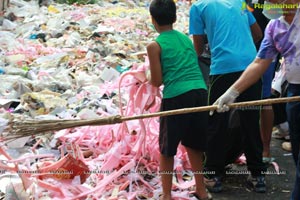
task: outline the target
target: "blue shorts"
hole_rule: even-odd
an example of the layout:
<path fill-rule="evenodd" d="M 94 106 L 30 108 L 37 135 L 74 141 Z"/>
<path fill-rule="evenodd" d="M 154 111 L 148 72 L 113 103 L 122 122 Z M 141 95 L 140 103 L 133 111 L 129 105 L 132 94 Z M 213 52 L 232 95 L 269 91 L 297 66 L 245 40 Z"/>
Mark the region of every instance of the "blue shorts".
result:
<path fill-rule="evenodd" d="M 262 82 L 262 97 L 263 99 L 268 98 L 271 96 L 271 92 L 272 82 L 274 76 L 275 68 L 277 62 L 275 61 L 273 61 L 270 65 L 267 70 L 263 75 Z"/>

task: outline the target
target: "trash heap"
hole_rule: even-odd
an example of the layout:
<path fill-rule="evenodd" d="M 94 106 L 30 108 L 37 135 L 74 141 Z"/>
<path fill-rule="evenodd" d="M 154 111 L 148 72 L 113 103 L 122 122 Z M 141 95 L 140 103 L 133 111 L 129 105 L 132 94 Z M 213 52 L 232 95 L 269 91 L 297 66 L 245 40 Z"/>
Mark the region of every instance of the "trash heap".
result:
<path fill-rule="evenodd" d="M 99 126 L 87 126 L 48 132 L 40 134 L 33 131 L 31 136 L 12 135 L 9 127 L 12 117 L 20 122 L 27 119 L 41 120 L 62 119 L 92 119 L 116 115 L 129 116 L 158 112 L 161 100 L 161 88 L 155 88 L 148 83 L 145 77 L 145 71 L 149 66 L 145 50 L 146 45 L 156 37 L 157 33 L 152 29 L 148 10 L 149 2 L 139 1 L 100 1 L 94 4 L 80 5 L 69 5 L 50 2 L 40 6 L 37 1 L 10 0 L 10 6 L 0 18 L 0 145 L 0 199 L 151 199 L 158 199 L 161 191 L 159 171 L 158 118 L 139 119 L 118 124 Z M 188 194 L 193 188 L 194 182 L 185 150 L 180 146 L 175 158 L 174 195 L 176 199 L 190 199 Z M 189 2 L 177 1 L 178 17 L 174 28 L 187 34 Z"/>

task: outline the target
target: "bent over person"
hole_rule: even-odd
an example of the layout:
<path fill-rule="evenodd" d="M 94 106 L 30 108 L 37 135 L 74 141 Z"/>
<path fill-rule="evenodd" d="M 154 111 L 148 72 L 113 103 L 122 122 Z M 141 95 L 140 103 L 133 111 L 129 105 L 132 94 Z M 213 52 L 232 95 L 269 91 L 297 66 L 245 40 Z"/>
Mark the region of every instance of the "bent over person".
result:
<path fill-rule="evenodd" d="M 262 38 L 262 32 L 253 15 L 247 9 L 244 5 L 245 1 L 229 0 L 199 0 L 190 7 L 190 18 L 189 31 L 193 38 L 195 48 L 199 57 L 203 50 L 204 36 L 206 33 L 211 52 L 210 81 L 210 85 L 208 95 L 210 105 L 237 80 L 242 73 L 255 57 L 257 51 L 254 43 Z M 248 178 L 247 183 L 257 192 L 265 192 L 266 190 L 264 171 L 266 171 L 266 167 L 262 160 L 262 153 L 263 149 L 260 135 L 259 116 L 260 108 L 253 108 L 243 110 L 239 108 L 238 113 L 240 118 L 241 134 L 244 134 L 244 151 L 247 161 L 247 167 L 251 174 Z M 219 113 L 210 116 L 209 120 L 208 141 L 208 149 L 206 153 L 207 158 L 206 163 L 207 177 L 206 182 L 208 189 L 212 192 L 220 192 L 223 190 L 222 183 L 222 178 L 225 173 L 226 153 L 225 149 L 226 133 L 229 121 L 229 113 Z M 257 82 L 247 89 L 236 101 L 242 101 L 259 100 L 261 97 L 261 81 L 255 81 Z"/>
<path fill-rule="evenodd" d="M 286 78 L 289 84 L 287 90 L 287 97 L 300 96 L 300 16 L 300 0 L 269 0 L 269 3 L 284 3 L 290 6 L 285 6 L 284 10 L 276 10 L 278 11 L 271 10 L 267 16 L 276 14 L 279 18 L 271 20 L 268 24 L 265 31 L 265 35 L 256 58 L 247 68 L 240 78 L 220 97 L 218 99 L 214 104 L 218 105 L 218 112 L 223 112 L 228 110 L 228 105 L 243 95 L 245 91 L 259 79 L 268 68 L 273 59 L 280 53 L 284 58 L 285 72 Z M 296 178 L 294 188 L 291 196 L 291 200 L 300 200 L 300 119 L 300 102 L 289 102 L 286 107 L 292 151 L 293 158 L 296 165 Z"/>

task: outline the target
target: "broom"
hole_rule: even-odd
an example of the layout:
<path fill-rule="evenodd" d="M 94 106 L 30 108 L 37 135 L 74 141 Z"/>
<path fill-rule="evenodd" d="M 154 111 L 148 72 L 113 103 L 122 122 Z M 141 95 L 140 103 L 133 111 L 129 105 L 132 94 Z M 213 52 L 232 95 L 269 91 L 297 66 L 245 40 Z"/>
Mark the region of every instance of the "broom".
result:
<path fill-rule="evenodd" d="M 56 131 L 64 129 L 77 127 L 84 126 L 97 126 L 113 124 L 121 123 L 125 121 L 140 119 L 155 117 L 158 117 L 182 114 L 198 112 L 209 111 L 215 111 L 218 107 L 215 105 L 208 106 L 196 107 L 190 108 L 186 108 L 167 111 L 158 112 L 154 113 L 144 114 L 133 116 L 124 116 L 118 115 L 101 118 L 93 119 L 72 119 L 42 120 L 28 120 L 20 121 L 20 119 L 16 119 L 12 118 L 6 127 L 5 136 L 2 132 L 2 139 L 7 140 L 12 139 L 39 134 L 51 131 Z M 300 96 L 296 96 L 294 97 L 289 97 L 269 99 L 250 101 L 234 103 L 227 105 L 231 108 L 240 108 L 247 109 L 252 108 L 255 106 L 269 105 L 274 104 L 290 102 L 296 101 L 300 101 Z"/>

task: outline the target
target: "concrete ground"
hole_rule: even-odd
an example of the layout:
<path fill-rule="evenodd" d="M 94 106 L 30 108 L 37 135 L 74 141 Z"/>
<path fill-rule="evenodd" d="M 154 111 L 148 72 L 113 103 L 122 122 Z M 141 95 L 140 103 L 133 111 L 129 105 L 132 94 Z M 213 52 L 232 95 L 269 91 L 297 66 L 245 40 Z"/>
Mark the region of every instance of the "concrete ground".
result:
<path fill-rule="evenodd" d="M 268 166 L 268 170 L 269 174 L 266 175 L 267 187 L 267 193 L 262 194 L 253 192 L 248 188 L 246 184 L 247 174 L 227 174 L 223 181 L 223 192 L 217 194 L 213 193 L 213 199 L 218 200 L 282 200 L 288 200 L 290 196 L 291 192 L 293 188 L 295 176 L 295 165 L 293 161 L 291 153 L 283 150 L 281 147 L 283 140 L 280 140 L 272 138 L 271 145 L 271 153 L 279 167 L 280 171 L 279 175 L 276 174 L 273 165 Z M 241 172 L 247 168 L 243 166 L 232 165 L 232 170 L 238 170 Z"/>

